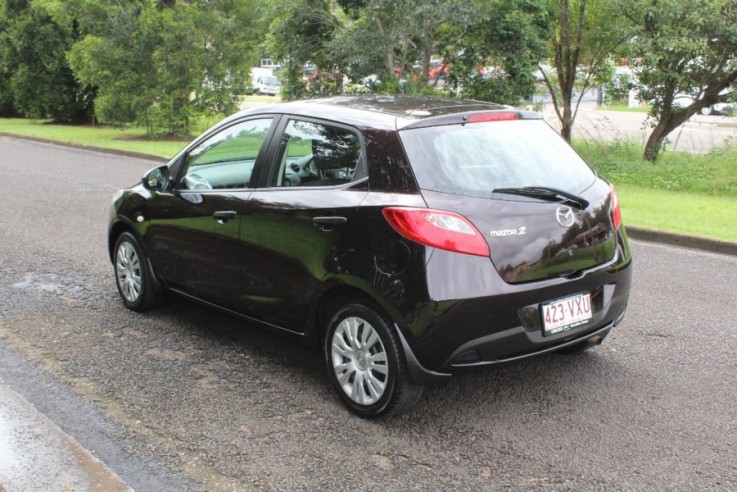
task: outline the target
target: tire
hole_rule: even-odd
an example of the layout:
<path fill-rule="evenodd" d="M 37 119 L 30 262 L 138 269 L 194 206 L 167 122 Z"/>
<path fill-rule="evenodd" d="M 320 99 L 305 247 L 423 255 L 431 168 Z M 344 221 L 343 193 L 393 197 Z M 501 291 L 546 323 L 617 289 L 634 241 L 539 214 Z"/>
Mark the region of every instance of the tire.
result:
<path fill-rule="evenodd" d="M 124 232 L 117 239 L 114 251 L 114 268 L 117 288 L 121 298 L 128 308 L 135 311 L 144 311 L 160 305 L 163 300 L 163 290 L 151 270 L 148 259 L 139 242 L 131 232 Z"/>
<path fill-rule="evenodd" d="M 410 379 L 401 343 L 392 322 L 378 309 L 369 304 L 355 302 L 343 306 L 334 313 L 327 329 L 324 348 L 328 374 L 339 395 L 348 408 L 357 415 L 364 418 L 374 418 L 400 414 L 412 408 L 422 395 L 424 387 L 415 383 Z"/>

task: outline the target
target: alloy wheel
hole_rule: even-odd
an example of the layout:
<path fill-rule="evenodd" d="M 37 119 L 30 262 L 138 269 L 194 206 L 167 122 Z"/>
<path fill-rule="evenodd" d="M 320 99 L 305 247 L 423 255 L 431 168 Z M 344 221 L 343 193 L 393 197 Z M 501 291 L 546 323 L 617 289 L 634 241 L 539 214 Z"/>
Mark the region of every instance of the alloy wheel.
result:
<path fill-rule="evenodd" d="M 140 260 L 133 246 L 128 242 L 122 242 L 119 246 L 116 255 L 116 266 L 117 280 L 121 293 L 127 302 L 135 303 L 141 294 L 142 281 Z"/>
<path fill-rule="evenodd" d="M 389 374 L 389 368 L 386 350 L 377 330 L 368 322 L 358 317 L 346 317 L 336 328 L 332 338 L 331 351 L 331 361 L 339 385 L 348 397 L 357 404 L 366 406 L 374 404 L 380 400 L 386 390 Z"/>

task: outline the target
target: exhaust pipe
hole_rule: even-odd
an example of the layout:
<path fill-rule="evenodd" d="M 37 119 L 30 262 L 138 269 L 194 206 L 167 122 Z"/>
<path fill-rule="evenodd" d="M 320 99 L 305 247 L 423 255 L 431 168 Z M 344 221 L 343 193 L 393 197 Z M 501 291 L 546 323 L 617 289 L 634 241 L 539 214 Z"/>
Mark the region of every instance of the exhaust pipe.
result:
<path fill-rule="evenodd" d="M 599 345 L 603 342 L 604 338 L 602 335 L 596 335 L 587 339 L 586 338 L 586 342 L 592 345 Z"/>

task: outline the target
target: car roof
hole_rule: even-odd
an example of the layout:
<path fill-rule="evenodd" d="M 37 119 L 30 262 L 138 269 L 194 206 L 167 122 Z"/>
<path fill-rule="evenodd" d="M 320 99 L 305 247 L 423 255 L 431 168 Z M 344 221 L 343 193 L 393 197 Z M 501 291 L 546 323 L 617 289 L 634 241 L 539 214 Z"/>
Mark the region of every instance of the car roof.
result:
<path fill-rule="evenodd" d="M 261 114 L 289 114 L 308 117 L 322 118 L 341 122 L 361 128 L 374 128 L 388 130 L 395 130 L 415 126 L 428 126 L 434 124 L 445 124 L 448 116 L 478 112 L 501 111 L 514 111 L 524 118 L 538 118 L 536 114 L 493 103 L 470 100 L 430 97 L 423 97 L 400 95 L 371 95 L 369 96 L 342 96 L 273 104 L 249 109 L 235 115 L 228 119 L 236 119 L 246 116 Z"/>

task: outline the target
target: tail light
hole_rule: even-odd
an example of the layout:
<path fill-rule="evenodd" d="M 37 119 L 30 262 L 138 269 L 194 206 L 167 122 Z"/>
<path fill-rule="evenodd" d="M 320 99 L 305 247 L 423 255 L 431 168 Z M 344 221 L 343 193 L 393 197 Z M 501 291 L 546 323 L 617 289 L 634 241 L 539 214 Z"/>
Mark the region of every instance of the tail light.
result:
<path fill-rule="evenodd" d="M 621 210 L 617 195 L 613 185 L 611 188 L 611 201 L 610 208 L 612 221 L 614 229 L 617 230 L 620 228 L 622 219 L 621 218 Z"/>
<path fill-rule="evenodd" d="M 463 216 L 447 211 L 398 207 L 383 208 L 383 214 L 391 226 L 401 235 L 411 240 L 424 245 L 455 252 L 487 257 L 491 254 L 489 248 L 482 234 Z"/>

